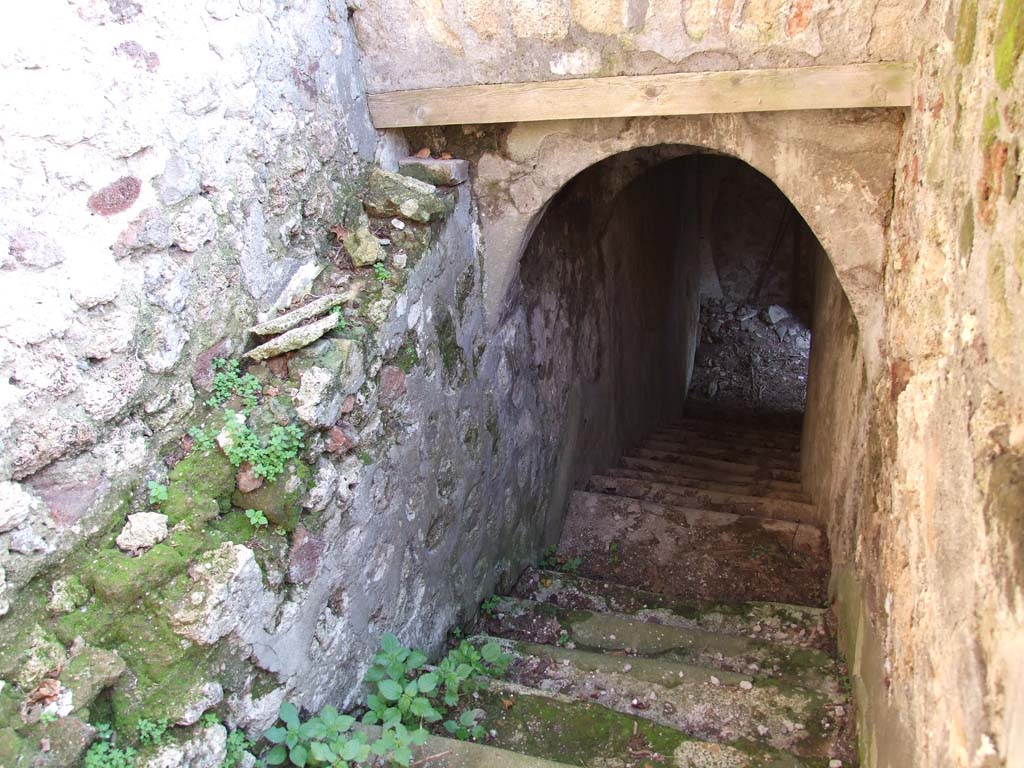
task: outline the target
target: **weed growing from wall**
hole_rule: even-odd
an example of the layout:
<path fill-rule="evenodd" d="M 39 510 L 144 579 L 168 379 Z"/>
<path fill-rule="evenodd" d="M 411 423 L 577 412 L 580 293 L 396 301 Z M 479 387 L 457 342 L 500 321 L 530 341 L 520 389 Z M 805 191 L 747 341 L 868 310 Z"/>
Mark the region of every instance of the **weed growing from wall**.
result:
<path fill-rule="evenodd" d="M 340 714 L 333 706 L 327 705 L 315 716 L 302 721 L 297 707 L 286 701 L 279 710 L 280 723 L 263 734 L 271 746 L 264 759 L 267 765 L 351 766 L 372 765 L 410 766 L 412 759 L 412 747 L 426 743 L 429 733 L 426 726 L 443 721 L 443 728 L 458 739 L 478 739 L 486 735 L 472 708 L 459 711 L 461 701 L 479 689 L 486 678 L 505 676 L 511 659 L 493 642 L 478 648 L 464 640 L 433 669 L 427 667 L 427 656 L 420 651 L 403 647 L 394 635 L 387 634 L 381 639 L 380 648 L 365 678 L 375 692 L 367 697 L 362 724 L 382 726 L 380 737 L 371 742 L 366 731 L 354 729 L 358 720 L 353 716 Z"/>

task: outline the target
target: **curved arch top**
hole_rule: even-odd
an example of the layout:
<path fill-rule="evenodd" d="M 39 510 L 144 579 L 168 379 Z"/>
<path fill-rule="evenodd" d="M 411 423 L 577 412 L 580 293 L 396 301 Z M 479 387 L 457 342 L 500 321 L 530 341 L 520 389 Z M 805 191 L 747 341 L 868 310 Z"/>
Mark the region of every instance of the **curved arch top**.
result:
<path fill-rule="evenodd" d="M 881 282 L 886 251 L 886 225 L 891 205 L 893 178 L 902 117 L 889 110 L 866 110 L 854 113 L 828 111 L 723 115 L 600 121 L 566 121 L 517 124 L 506 137 L 504 154 L 486 153 L 479 158 L 473 184 L 480 205 L 485 297 L 489 322 L 496 323 L 528 239 L 551 199 L 569 180 L 588 167 L 617 154 L 644 147 L 663 145 L 675 149 L 667 157 L 703 151 L 734 156 L 765 175 L 786 195 L 807 222 L 827 252 L 856 317 L 869 374 L 875 370 L 880 359 L 883 307 Z"/>

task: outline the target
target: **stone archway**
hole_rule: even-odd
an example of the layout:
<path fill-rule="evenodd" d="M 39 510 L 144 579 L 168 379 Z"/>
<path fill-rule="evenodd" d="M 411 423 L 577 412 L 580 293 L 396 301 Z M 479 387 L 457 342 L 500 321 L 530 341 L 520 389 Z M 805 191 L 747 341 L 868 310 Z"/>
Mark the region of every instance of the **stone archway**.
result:
<path fill-rule="evenodd" d="M 664 145 L 680 147 L 680 152 L 705 151 L 729 155 L 744 161 L 773 181 L 804 217 L 828 254 L 857 319 L 868 374 L 879 371 L 883 312 L 881 284 L 886 253 L 886 230 L 892 199 L 893 175 L 903 116 L 891 110 L 862 110 L 712 115 L 693 117 L 523 123 L 515 125 L 506 137 L 504 153 L 487 152 L 479 156 L 473 190 L 479 205 L 485 271 L 484 288 L 489 321 L 496 322 L 523 250 L 549 202 L 564 184 L 584 169 L 608 157 L 637 148 Z"/>

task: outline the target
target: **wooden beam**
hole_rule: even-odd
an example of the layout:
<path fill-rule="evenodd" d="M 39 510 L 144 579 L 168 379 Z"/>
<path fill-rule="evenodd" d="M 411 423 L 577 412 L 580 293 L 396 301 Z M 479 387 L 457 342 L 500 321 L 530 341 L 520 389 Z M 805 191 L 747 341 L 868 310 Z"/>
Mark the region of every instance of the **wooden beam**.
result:
<path fill-rule="evenodd" d="M 495 123 L 589 118 L 683 115 L 794 110 L 882 107 L 907 107 L 911 102 L 913 65 L 905 63 L 870 63 L 837 66 L 663 74 L 465 86 L 379 93 L 368 95 L 371 116 L 376 128 Z"/>

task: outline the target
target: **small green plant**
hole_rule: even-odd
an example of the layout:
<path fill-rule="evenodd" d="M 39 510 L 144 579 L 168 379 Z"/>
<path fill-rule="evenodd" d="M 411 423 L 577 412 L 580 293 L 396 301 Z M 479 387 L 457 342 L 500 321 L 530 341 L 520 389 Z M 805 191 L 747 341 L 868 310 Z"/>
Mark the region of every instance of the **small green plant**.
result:
<path fill-rule="evenodd" d="M 461 713 L 457 720 L 448 720 L 443 724 L 446 730 L 460 740 L 467 740 L 471 739 L 476 740 L 482 739 L 486 733 L 484 728 L 477 721 L 477 714 L 475 710 L 471 709 L 467 709 Z"/>
<path fill-rule="evenodd" d="M 341 306 L 337 306 L 331 311 L 337 317 L 336 329 L 343 331 L 347 329 L 348 325 L 347 321 L 342 311 Z"/>
<path fill-rule="evenodd" d="M 229 733 L 226 740 L 226 753 L 224 761 L 221 764 L 220 768 L 238 768 L 242 763 L 245 751 L 251 746 L 243 731 L 236 730 Z"/>
<path fill-rule="evenodd" d="M 357 457 L 362 464 L 368 466 L 374 463 L 372 455 L 366 450 L 362 450 L 357 453 Z"/>
<path fill-rule="evenodd" d="M 201 452 L 212 450 L 216 443 L 216 435 L 209 433 L 198 427 L 192 427 L 188 433 L 192 439 L 193 443 L 193 448 Z"/>
<path fill-rule="evenodd" d="M 570 636 L 567 630 L 561 629 L 555 643 L 560 647 L 567 647 L 570 641 Z"/>
<path fill-rule="evenodd" d="M 273 766 L 290 762 L 293 766 L 321 765 L 339 768 L 366 764 L 372 754 L 382 758 L 390 765 L 409 766 L 412 761 L 412 746 L 425 743 L 429 734 L 422 728 L 410 731 L 399 723 L 384 728 L 379 739 L 371 743 L 364 731 L 351 732 L 356 720 L 353 716 L 339 714 L 333 706 L 326 705 L 318 715 L 302 722 L 297 707 L 286 701 L 278 710 L 282 725 L 271 728 L 263 735 L 273 746 L 266 756 L 266 764 Z"/>
<path fill-rule="evenodd" d="M 497 609 L 501 603 L 501 598 L 497 595 L 493 595 L 481 603 L 481 612 L 488 617 L 493 617 Z"/>
<path fill-rule="evenodd" d="M 115 735 L 110 725 L 106 723 L 102 723 L 96 726 L 97 740 L 89 748 L 84 757 L 83 768 L 133 768 L 136 752 L 132 747 L 118 748 L 112 743 Z"/>
<path fill-rule="evenodd" d="M 254 509 L 246 509 L 244 513 L 246 517 L 252 526 L 257 529 L 267 526 L 269 522 L 263 511 Z"/>
<path fill-rule="evenodd" d="M 570 558 L 558 552 L 556 545 L 549 545 L 544 551 L 538 563 L 538 567 L 548 570 L 558 570 L 574 576 L 577 574 L 583 562 L 581 557 L 576 557 Z"/>
<path fill-rule="evenodd" d="M 149 498 L 149 503 L 152 505 L 162 504 L 168 500 L 168 486 L 152 480 L 148 482 Z"/>
<path fill-rule="evenodd" d="M 297 708 L 288 702 L 281 705 L 279 712 L 280 723 L 263 734 L 273 746 L 264 758 L 266 765 L 325 766 L 336 768 L 370 765 L 410 766 L 413 756 L 412 747 L 424 744 L 429 736 L 424 724 L 442 720 L 442 713 L 457 707 L 462 698 L 478 690 L 480 678 L 505 674 L 511 659 L 495 642 L 478 648 L 464 640 L 431 671 L 426 668 L 427 656 L 420 651 L 404 647 L 395 636 L 388 634 L 381 637 L 380 648 L 365 678 L 375 692 L 367 698 L 367 709 L 362 718 L 362 723 L 382 726 L 380 737 L 371 743 L 365 731 L 353 730 L 357 720 L 349 715 L 342 715 L 332 706 L 326 706 L 315 716 L 303 721 Z M 445 729 L 459 738 L 482 738 L 485 734 L 476 710 L 467 710 L 444 722 Z"/>
<path fill-rule="evenodd" d="M 200 723 L 203 728 L 211 727 L 220 724 L 220 719 L 215 712 L 205 712 L 200 719 Z"/>
<path fill-rule="evenodd" d="M 56 714 L 51 711 L 44 711 L 40 713 L 39 722 L 43 724 L 49 724 L 54 722 L 58 719 Z"/>
<path fill-rule="evenodd" d="M 274 425 L 265 444 L 234 411 L 225 410 L 225 425 L 230 437 L 230 444 L 225 448 L 225 452 L 232 464 L 236 467 L 247 461 L 252 465 L 254 474 L 271 482 L 284 471 L 286 464 L 297 456 L 302 446 L 302 432 L 296 424 L 290 424 L 286 426 Z"/>
<path fill-rule="evenodd" d="M 413 726 L 440 720 L 442 716 L 433 706 L 430 697 L 436 690 L 439 682 L 437 673 L 416 674 L 427 662 L 427 656 L 420 651 L 403 647 L 394 635 L 386 634 L 381 639 L 380 649 L 365 677 L 366 681 L 375 685 L 377 692 L 367 697 L 368 710 L 362 719 L 365 724 L 391 725 L 397 723 Z"/>
<path fill-rule="evenodd" d="M 250 411 L 256 406 L 258 398 L 262 391 L 261 383 L 251 374 L 240 374 L 240 361 L 218 358 L 213 360 L 212 366 L 215 371 L 212 384 L 212 395 L 205 403 L 211 407 L 218 407 L 234 396 L 241 397 L 246 412 Z"/>
<path fill-rule="evenodd" d="M 450 633 L 452 638 L 458 640 L 462 638 L 464 633 L 461 627 L 457 626 L 452 628 Z"/>
<path fill-rule="evenodd" d="M 160 745 L 165 739 L 169 725 L 167 719 L 163 719 L 152 721 L 145 719 L 140 719 L 137 723 L 137 730 L 140 743 L 144 745 Z"/>
<path fill-rule="evenodd" d="M 383 284 L 392 278 L 392 274 L 383 263 L 377 261 L 373 266 L 376 279 Z"/>

